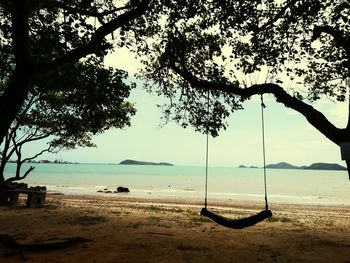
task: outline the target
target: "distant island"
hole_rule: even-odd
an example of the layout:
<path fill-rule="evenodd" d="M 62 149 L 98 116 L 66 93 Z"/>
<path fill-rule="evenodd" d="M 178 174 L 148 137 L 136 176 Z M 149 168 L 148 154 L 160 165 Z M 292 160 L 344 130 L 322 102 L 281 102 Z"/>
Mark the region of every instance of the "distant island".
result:
<path fill-rule="evenodd" d="M 305 169 L 309 166 L 297 166 L 284 162 L 280 162 L 276 164 L 270 164 L 266 165 L 266 168 L 275 169 Z"/>
<path fill-rule="evenodd" d="M 239 165 L 239 168 L 260 168 L 256 166 L 250 166 L 248 167 L 244 165 Z"/>
<path fill-rule="evenodd" d="M 318 162 L 320 163 L 314 163 L 309 166 L 297 166 L 284 162 L 280 162 L 276 164 L 270 164 L 266 165 L 266 168 L 273 169 L 296 169 L 315 170 L 340 170 L 345 171 L 347 170 L 346 167 L 340 165 L 335 163 L 324 163 Z M 249 168 L 243 165 L 240 165 L 239 168 Z M 251 166 L 250 168 L 256 168 L 255 166 Z"/>
<path fill-rule="evenodd" d="M 165 162 L 161 162 L 157 163 L 153 162 L 147 162 L 143 161 L 131 160 L 127 159 L 127 160 L 122 161 L 118 164 L 123 165 L 148 165 L 165 166 L 174 166 L 173 164 Z"/>
<path fill-rule="evenodd" d="M 78 164 L 80 163 L 76 162 L 65 161 L 61 159 L 57 159 L 53 161 L 44 159 L 45 160 L 30 160 L 25 162 L 27 163 L 31 163 L 36 164 L 34 163 L 45 164 Z M 17 160 L 9 160 L 8 163 L 17 163 Z"/>

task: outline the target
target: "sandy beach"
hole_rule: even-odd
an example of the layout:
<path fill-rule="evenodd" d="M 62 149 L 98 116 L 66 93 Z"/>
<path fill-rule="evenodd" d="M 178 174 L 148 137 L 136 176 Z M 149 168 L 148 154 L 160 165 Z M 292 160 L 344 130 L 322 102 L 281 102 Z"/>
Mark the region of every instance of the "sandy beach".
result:
<path fill-rule="evenodd" d="M 198 215 L 202 204 L 193 201 L 173 200 L 140 199 L 121 197 L 48 195 L 45 206 L 41 208 L 7 207 L 0 207 L 0 235 L 8 235 L 21 245 L 48 243 L 67 238 L 80 237 L 89 242 L 80 242 L 61 248 L 49 250 L 44 249 L 12 250 L 7 246 L 0 243 L 0 262 L 173 262 L 343 262 L 350 262 L 350 206 L 317 206 L 270 204 L 273 214 L 272 218 L 252 227 L 240 230 L 226 229 Z M 212 203 L 213 210 L 229 217 L 236 218 L 253 214 L 260 210 L 262 204 L 248 203 L 232 203 Z"/>

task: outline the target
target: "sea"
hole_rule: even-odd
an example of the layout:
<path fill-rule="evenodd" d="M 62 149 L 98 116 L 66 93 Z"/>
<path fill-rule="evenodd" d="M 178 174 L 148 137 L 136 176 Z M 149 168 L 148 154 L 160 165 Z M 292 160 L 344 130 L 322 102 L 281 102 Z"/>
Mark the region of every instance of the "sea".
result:
<path fill-rule="evenodd" d="M 92 195 L 110 197 L 117 197 L 115 196 L 161 199 L 185 199 L 204 200 L 205 192 L 206 172 L 205 167 L 195 166 L 163 166 L 141 165 L 95 164 L 85 164 L 25 163 L 22 168 L 23 172 L 31 166 L 35 167 L 34 171 L 23 181 L 31 186 L 46 186 L 48 192 L 69 195 Z M 266 169 L 266 180 L 268 199 L 270 203 L 305 204 L 330 205 L 350 205 L 350 182 L 347 171 L 305 170 L 271 169 Z M 245 201 L 264 202 L 264 174 L 262 168 L 210 167 L 208 168 L 208 203 L 212 201 Z M 15 164 L 9 163 L 5 170 L 5 176 L 13 176 L 16 168 Z M 118 186 L 129 187 L 130 193 L 114 193 Z M 99 190 L 108 191 L 112 193 L 100 193 Z"/>

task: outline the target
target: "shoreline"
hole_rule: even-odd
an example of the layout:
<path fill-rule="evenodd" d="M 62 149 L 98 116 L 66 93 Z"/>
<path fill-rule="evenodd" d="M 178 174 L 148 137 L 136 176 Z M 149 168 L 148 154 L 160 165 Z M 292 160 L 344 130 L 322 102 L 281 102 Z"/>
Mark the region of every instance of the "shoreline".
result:
<path fill-rule="evenodd" d="M 72 197 L 74 196 L 84 198 L 91 198 L 111 200 L 141 200 L 144 202 L 152 202 L 155 200 L 159 200 L 166 203 L 170 203 L 174 202 L 183 203 L 204 204 L 204 193 L 193 195 L 186 195 L 186 191 L 175 195 L 167 194 L 166 192 L 161 195 L 156 192 L 151 192 L 143 194 L 139 194 L 134 192 L 124 193 L 102 193 L 98 192 L 88 193 L 66 193 L 58 191 L 48 190 L 47 195 Z M 268 197 L 268 204 L 275 205 L 283 204 L 284 205 L 316 206 L 341 206 L 350 207 L 350 202 L 343 202 L 343 200 L 326 200 L 321 198 L 317 201 L 302 201 L 296 197 L 293 199 L 275 199 L 273 195 Z M 224 206 L 240 204 L 260 204 L 265 207 L 263 194 L 258 198 L 250 199 L 248 195 L 247 199 L 246 197 L 237 195 L 229 197 L 224 195 L 220 197 L 216 196 L 209 196 L 208 200 L 208 204 L 212 204 L 214 206 L 218 206 L 222 205 Z"/>
<path fill-rule="evenodd" d="M 150 197 L 144 197 L 128 196 L 130 193 L 107 194 L 80 194 L 82 195 L 74 194 L 52 193 L 47 193 L 47 199 L 57 200 L 64 199 L 92 200 L 96 200 L 128 203 L 126 202 L 135 203 L 169 205 L 175 204 L 187 206 L 186 205 L 198 207 L 203 206 L 204 202 L 201 198 L 195 198 L 169 197 L 165 198 L 149 196 Z M 234 199 L 229 200 L 225 199 L 212 199 L 208 201 L 208 205 L 211 205 L 215 207 L 244 207 L 248 206 L 259 207 L 259 206 L 264 207 L 264 201 L 257 201 Z M 350 210 L 350 205 L 345 204 L 323 203 L 316 204 L 304 203 L 276 202 L 269 202 L 269 205 L 271 206 L 302 207 L 335 207 L 333 208 L 340 207 L 349 208 Z"/>
<path fill-rule="evenodd" d="M 199 215 L 202 202 L 183 199 L 147 199 L 127 197 L 110 197 L 59 195 L 48 194 L 44 208 L 0 207 L 0 234 L 8 234 L 21 244 L 40 243 L 59 238 L 81 237 L 92 241 L 86 243 L 73 245 L 59 250 L 43 251 L 24 251 L 23 255 L 27 262 L 175 262 L 300 262 L 349 262 L 350 237 L 350 206 L 341 205 L 335 206 L 270 203 L 273 217 L 252 227 L 240 230 L 226 229 Z M 251 215 L 260 210 L 263 204 L 254 202 L 236 202 L 210 202 L 211 209 L 229 218 L 237 218 Z M 7 256 L 9 251 L 0 244 L 0 262 L 24 262 L 22 257 L 19 253 Z"/>
<path fill-rule="evenodd" d="M 198 212 L 198 217 L 201 208 L 205 206 L 202 200 L 178 198 L 168 198 L 164 199 L 156 198 L 117 197 L 109 197 L 89 195 L 84 195 L 80 196 L 74 195 L 49 195 L 47 197 L 47 201 L 60 201 L 67 205 L 80 208 L 99 208 L 110 209 L 117 206 L 132 208 L 157 207 L 161 209 L 181 208 L 193 210 Z M 336 216 L 342 219 L 350 225 L 350 205 L 302 204 L 278 203 L 270 203 L 269 208 L 277 217 L 281 215 L 291 215 L 294 219 L 298 216 L 308 216 L 329 218 L 332 216 Z M 216 200 L 208 203 L 208 208 L 215 211 L 219 211 L 228 216 L 244 216 L 263 210 L 265 206 L 264 202 L 246 201 L 240 201 Z"/>
<path fill-rule="evenodd" d="M 82 165 L 78 167 L 70 165 L 41 165 L 33 175 L 27 178 L 27 183 L 33 186 L 45 185 L 50 192 L 60 192 L 67 195 L 73 194 L 98 195 L 97 191 L 106 190 L 114 192 L 118 186 L 126 187 L 130 189 L 129 195 L 138 198 L 148 197 L 152 198 L 166 198 L 170 197 L 191 198 L 204 200 L 205 184 L 204 167 L 184 167 L 178 166 L 172 167 L 144 166 L 140 167 L 128 166 L 121 167 L 105 165 L 101 166 Z M 276 202 L 280 203 L 321 204 L 331 205 L 336 204 L 343 204 L 350 205 L 348 178 L 346 173 L 339 172 L 300 170 L 282 170 L 270 169 L 268 176 L 268 198 L 271 203 Z M 262 173 L 255 169 L 243 169 L 227 167 L 210 167 L 210 182 L 208 190 L 209 200 L 223 199 L 228 200 L 241 200 L 264 201 L 264 190 Z M 8 167 L 7 172 L 11 173 L 15 172 L 14 167 Z"/>

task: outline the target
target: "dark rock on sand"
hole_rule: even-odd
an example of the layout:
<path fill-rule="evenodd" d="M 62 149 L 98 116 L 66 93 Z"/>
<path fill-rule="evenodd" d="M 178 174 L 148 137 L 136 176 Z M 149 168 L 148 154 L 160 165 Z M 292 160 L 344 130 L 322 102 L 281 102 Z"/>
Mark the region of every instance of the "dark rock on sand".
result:
<path fill-rule="evenodd" d="M 130 192 L 130 190 L 126 187 L 119 186 L 117 189 L 117 193 L 128 192 Z"/>

